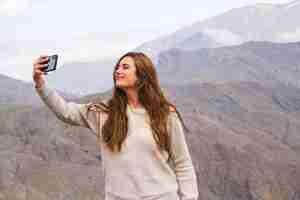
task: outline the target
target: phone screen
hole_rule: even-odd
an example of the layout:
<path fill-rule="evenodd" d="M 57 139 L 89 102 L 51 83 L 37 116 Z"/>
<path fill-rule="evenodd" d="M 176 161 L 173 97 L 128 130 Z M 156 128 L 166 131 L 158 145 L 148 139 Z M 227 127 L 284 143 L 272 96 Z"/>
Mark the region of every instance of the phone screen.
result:
<path fill-rule="evenodd" d="M 44 73 L 45 72 L 54 71 L 56 68 L 58 57 L 58 55 L 51 55 L 50 57 L 49 55 L 49 60 L 46 66 L 45 67 Z"/>

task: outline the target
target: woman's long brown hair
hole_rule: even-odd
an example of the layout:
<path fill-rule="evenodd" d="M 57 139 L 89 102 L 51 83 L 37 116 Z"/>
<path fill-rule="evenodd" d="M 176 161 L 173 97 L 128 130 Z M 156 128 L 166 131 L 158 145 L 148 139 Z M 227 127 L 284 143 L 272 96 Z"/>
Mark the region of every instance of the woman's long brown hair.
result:
<path fill-rule="evenodd" d="M 159 86 L 159 83 L 154 65 L 149 57 L 147 57 L 144 53 L 138 52 L 128 52 L 119 59 L 114 67 L 113 76 L 114 85 L 112 98 L 109 99 L 106 104 L 103 102 L 96 103 L 97 107 L 108 114 L 108 118 L 103 125 L 102 130 L 102 136 L 103 140 L 107 145 L 111 151 L 115 152 L 115 147 L 118 147 L 118 151 L 120 152 L 123 141 L 126 139 L 128 130 L 128 118 L 126 112 L 128 102 L 126 94 L 122 89 L 116 87 L 115 71 L 118 64 L 124 57 L 129 56 L 134 59 L 134 61 L 136 68 L 136 74 L 138 79 L 136 85 L 138 89 L 138 100 L 146 110 L 149 116 L 151 129 L 152 129 L 154 139 L 160 150 L 166 150 L 170 155 L 170 139 L 167 126 L 168 117 L 171 111 L 171 107 L 176 112 L 185 130 L 189 131 L 185 125 L 180 114 L 174 105 L 167 100 Z"/>

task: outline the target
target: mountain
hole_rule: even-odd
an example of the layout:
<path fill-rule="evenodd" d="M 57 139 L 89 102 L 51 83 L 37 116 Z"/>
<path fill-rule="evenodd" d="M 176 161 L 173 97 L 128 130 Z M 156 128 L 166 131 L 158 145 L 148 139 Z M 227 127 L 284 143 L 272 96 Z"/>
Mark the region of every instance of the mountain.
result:
<path fill-rule="evenodd" d="M 203 49 L 190 51 L 177 49 L 172 49 L 159 54 L 158 59 L 157 69 L 161 83 L 172 84 L 182 84 L 198 82 L 201 83 L 207 82 L 220 83 L 224 83 L 230 81 L 252 81 L 261 82 L 263 85 L 275 82 L 280 82 L 300 88 L 300 84 L 299 80 L 300 74 L 300 43 L 282 43 L 260 42 L 248 42 L 241 45 L 231 46 L 209 49 Z M 169 78 L 172 73 L 172 79 Z"/>
<path fill-rule="evenodd" d="M 233 81 L 222 84 L 210 83 L 195 83 L 176 86 L 172 85 L 164 85 L 163 89 L 169 98 L 177 107 L 190 131 L 185 134 L 195 168 L 199 183 L 200 199 L 237 199 L 241 200 L 274 198 L 279 196 L 283 199 L 295 199 L 299 198 L 300 174 L 300 138 L 298 132 L 300 128 L 300 92 L 298 88 L 285 85 L 281 83 L 267 86 L 254 82 L 243 82 Z M 67 198 L 74 199 L 104 199 L 104 176 L 101 159 L 95 136 L 87 128 L 72 126 L 64 123 L 57 119 L 47 107 L 19 106 L 0 106 L 0 169 L 1 173 L 0 180 L 1 189 L 0 194 L 3 199 L 30 199 L 34 200 Z M 81 98 L 73 101 L 82 103 L 99 99 L 108 98 L 111 93 L 97 94 Z"/>
<path fill-rule="evenodd" d="M 246 81 L 229 81 L 225 83 L 193 83 L 174 86 L 175 85 L 166 85 L 165 89 L 168 95 L 184 112 L 198 114 L 208 117 L 222 124 L 231 129 L 236 129 L 240 132 L 247 129 L 259 130 L 264 132 L 280 143 L 287 145 L 293 150 L 300 154 L 300 136 L 297 131 L 300 130 L 300 88 L 295 87 L 281 83 L 275 83 L 267 85 L 256 82 Z M 249 137 L 255 136 L 250 133 Z"/>
<path fill-rule="evenodd" d="M 209 47 L 211 48 L 220 46 L 222 45 L 218 43 L 201 32 L 200 32 L 193 35 L 185 40 L 177 42 L 177 44 L 171 47 L 174 48 L 185 50 L 190 50 L 202 48 Z"/>
<path fill-rule="evenodd" d="M 80 127 L 72 127 L 61 122 L 45 107 L 25 106 L 0 105 L 0 169 L 1 173 L 0 178 L 0 183 L 1 187 L 0 192 L 1 199 L 10 200 L 14 200 L 30 199 L 34 200 L 47 199 L 60 199 L 62 191 L 64 198 L 75 199 L 79 198 L 92 199 L 100 199 L 99 196 L 103 194 L 103 190 L 98 188 L 102 186 L 103 180 L 103 174 L 98 172 L 102 164 L 99 161 L 98 149 L 95 142 L 95 137 L 87 129 Z"/>
<path fill-rule="evenodd" d="M 221 84 L 210 83 L 181 85 L 176 87 L 170 86 L 165 89 L 184 115 L 185 120 L 192 132 L 186 135 L 193 155 L 195 165 L 198 170 L 199 177 L 200 199 L 238 199 L 242 200 L 255 199 L 275 199 L 280 197 L 284 199 L 296 199 L 300 198 L 299 187 L 299 146 L 300 142 L 299 131 L 300 127 L 299 120 L 299 89 L 280 84 L 267 87 L 258 83 L 252 82 L 234 81 Z M 280 104 L 289 107 L 293 110 L 280 108 Z"/>
<path fill-rule="evenodd" d="M 0 74 L 0 105 L 12 104 L 19 105 L 33 105 L 37 106 L 42 104 L 35 90 L 33 83 L 29 83 L 21 80 L 15 79 L 5 75 Z M 61 92 L 59 89 L 58 91 L 61 95 L 67 99 L 71 99 L 79 97 L 77 96 L 72 94 Z"/>
<path fill-rule="evenodd" d="M 0 102 L 1 104 L 5 103 L 22 104 L 36 104 L 39 100 L 36 96 L 34 92 L 34 86 L 23 81 L 12 78 L 5 75 L 0 75 L 0 86 L 1 84 L 0 91 Z M 24 91 L 28 91 L 29 92 L 24 92 Z"/>
<path fill-rule="evenodd" d="M 196 32 L 188 37 L 184 35 L 178 35 L 174 36 L 176 32 L 168 35 L 165 35 L 157 39 L 150 41 L 144 43 L 132 50 L 135 51 L 140 51 L 144 53 L 151 58 L 155 65 L 157 62 L 157 55 L 162 52 L 166 51 L 173 48 L 183 49 L 187 49 L 191 50 L 193 49 L 208 48 L 218 47 L 222 45 L 206 34 L 201 32 Z"/>
<path fill-rule="evenodd" d="M 156 62 L 158 54 L 170 48 L 176 48 L 177 43 L 182 43 L 193 40 L 193 49 L 208 48 L 241 44 L 248 41 L 260 41 L 283 42 L 296 42 L 300 40 L 300 23 L 298 19 L 300 18 L 300 1 L 296 0 L 285 4 L 259 4 L 247 6 L 245 7 L 232 9 L 224 13 L 206 20 L 200 21 L 184 27 L 171 34 L 160 37 L 151 41 L 147 41 L 134 49 L 138 51 L 143 51 L 149 54 Z M 209 40 L 214 41 L 212 44 L 199 42 L 197 35 L 198 33 L 202 38 L 204 34 Z"/>

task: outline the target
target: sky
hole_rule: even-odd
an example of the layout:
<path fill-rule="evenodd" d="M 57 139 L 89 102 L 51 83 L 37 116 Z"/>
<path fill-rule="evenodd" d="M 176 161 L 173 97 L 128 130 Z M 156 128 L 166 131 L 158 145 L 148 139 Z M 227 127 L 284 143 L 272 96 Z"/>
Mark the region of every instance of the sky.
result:
<path fill-rule="evenodd" d="M 108 1 L 90 0 L 85 1 L 57 0 L 0 0 L 0 20 L 1 28 L 0 37 L 0 73 L 19 79 L 32 82 L 32 62 L 40 55 L 59 54 L 59 65 L 70 62 L 86 62 L 114 58 L 119 56 L 126 52 L 135 48 L 143 43 L 173 32 L 181 28 L 220 14 L 231 9 L 259 3 L 286 3 L 290 0 L 211 0 L 207 1 L 193 0 L 182 1 L 180 0 L 153 0 L 149 1 L 133 0 L 122 1 L 112 0 Z"/>

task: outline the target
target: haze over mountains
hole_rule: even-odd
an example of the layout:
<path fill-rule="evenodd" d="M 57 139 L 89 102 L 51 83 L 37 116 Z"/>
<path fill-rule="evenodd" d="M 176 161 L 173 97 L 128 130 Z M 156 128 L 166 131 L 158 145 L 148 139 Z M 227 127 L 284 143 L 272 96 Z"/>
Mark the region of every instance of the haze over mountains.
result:
<path fill-rule="evenodd" d="M 108 90 L 113 84 L 112 77 L 113 68 L 115 64 L 116 60 L 105 60 L 100 62 L 82 63 L 69 63 L 62 66 L 55 72 L 46 76 L 47 79 L 52 86 L 66 92 L 71 92 L 78 95 L 85 95 Z"/>
<path fill-rule="evenodd" d="M 300 7 L 299 0 L 284 4 L 261 4 L 233 9 L 227 12 L 212 18 L 192 24 L 175 31 L 174 33 L 146 42 L 133 49 L 133 51 L 140 51 L 144 52 L 152 58 L 155 64 L 159 62 L 160 53 L 174 48 L 182 50 L 198 50 L 204 48 L 213 48 L 227 46 L 238 45 L 248 41 L 292 42 L 296 42 L 300 41 L 300 23 L 299 19 Z M 114 59 L 91 63 L 72 63 L 61 66 L 59 70 L 47 77 L 52 85 L 61 90 L 67 92 L 74 93 L 81 95 L 91 94 L 97 92 L 104 92 L 112 87 L 112 70 L 117 58 Z M 83 85 L 85 77 L 91 77 Z M 71 72 L 73 76 L 68 76 Z"/>
<path fill-rule="evenodd" d="M 232 10 L 221 15 L 178 30 L 172 34 L 143 44 L 135 49 L 147 52 L 154 57 L 160 82 L 166 95 L 178 108 L 191 132 L 187 132 L 186 136 L 198 179 L 200 195 L 198 200 L 269 200 L 273 199 L 300 200 L 300 41 L 295 36 L 293 41 L 277 40 L 279 35 L 291 36 L 300 26 L 298 18 L 300 0 L 281 5 L 261 4 Z M 41 101 L 33 89 L 33 85 L 4 76 L 0 76 L 0 105 L 0 199 L 9 200 L 87 199 L 88 200 L 103 199 L 104 185 L 101 157 L 98 150 L 95 136 L 87 129 L 66 124 L 57 119 Z M 109 81 L 112 77 L 110 65 L 117 60 L 95 63 L 74 63 L 64 66 L 47 77 L 48 83 L 68 93 L 87 94 L 78 99 L 74 96 L 66 95 L 70 100 L 81 103 L 106 99 L 111 96 L 111 90 L 99 91 L 106 87 L 110 89 Z M 222 41 L 220 35 L 227 39 Z"/>

